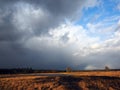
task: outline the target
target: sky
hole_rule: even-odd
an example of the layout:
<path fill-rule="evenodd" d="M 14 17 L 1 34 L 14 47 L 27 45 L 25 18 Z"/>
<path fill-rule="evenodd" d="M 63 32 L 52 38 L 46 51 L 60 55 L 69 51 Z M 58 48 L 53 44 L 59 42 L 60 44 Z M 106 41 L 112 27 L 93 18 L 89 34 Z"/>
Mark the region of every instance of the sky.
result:
<path fill-rule="evenodd" d="M 100 69 L 104 69 L 105 65 L 112 69 L 120 69 L 120 11 L 120 0 L 62 0 L 0 0 L 0 68 L 18 68 L 31 67 L 35 69 L 65 69 L 66 67 L 70 67 L 74 69 L 82 69 L 87 70 Z"/>

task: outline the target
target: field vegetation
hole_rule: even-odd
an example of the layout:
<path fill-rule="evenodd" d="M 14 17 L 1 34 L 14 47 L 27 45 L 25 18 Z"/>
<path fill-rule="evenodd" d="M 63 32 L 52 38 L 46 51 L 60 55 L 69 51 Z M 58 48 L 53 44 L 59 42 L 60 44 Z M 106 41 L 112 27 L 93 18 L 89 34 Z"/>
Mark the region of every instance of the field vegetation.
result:
<path fill-rule="evenodd" d="M 85 71 L 87 72 L 82 71 L 80 72 L 72 72 L 50 73 L 41 73 L 23 74 L 4 74 L 0 75 L 0 90 L 120 90 L 120 71 Z"/>

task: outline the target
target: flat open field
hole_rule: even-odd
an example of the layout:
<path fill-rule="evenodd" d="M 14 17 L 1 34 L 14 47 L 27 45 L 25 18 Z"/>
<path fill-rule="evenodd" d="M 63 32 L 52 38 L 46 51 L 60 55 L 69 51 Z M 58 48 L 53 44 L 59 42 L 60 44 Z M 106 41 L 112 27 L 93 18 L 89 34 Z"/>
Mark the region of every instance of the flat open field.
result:
<path fill-rule="evenodd" d="M 4 75 L 0 75 L 0 90 L 120 90 L 120 71 L 91 71 L 89 72 L 78 72 L 60 73 L 42 73 L 26 74 L 22 74 Z"/>

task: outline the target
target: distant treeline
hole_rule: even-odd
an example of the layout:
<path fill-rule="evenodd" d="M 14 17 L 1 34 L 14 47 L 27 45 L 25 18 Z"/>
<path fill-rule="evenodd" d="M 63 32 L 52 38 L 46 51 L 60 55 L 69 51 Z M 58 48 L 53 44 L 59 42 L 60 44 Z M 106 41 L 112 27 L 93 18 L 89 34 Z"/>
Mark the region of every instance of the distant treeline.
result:
<path fill-rule="evenodd" d="M 0 74 L 21 74 L 34 73 L 52 73 L 65 72 L 65 70 L 37 70 L 30 68 L 17 68 L 13 69 L 0 69 Z"/>
<path fill-rule="evenodd" d="M 14 69 L 0 69 L 0 74 L 14 74 L 27 73 L 32 73 L 33 71 L 33 69 L 31 68 L 16 68 Z"/>
<path fill-rule="evenodd" d="M 30 68 L 17 68 L 13 69 L 0 69 L 0 74 L 22 74 L 35 73 L 53 73 L 66 72 L 66 70 L 38 70 Z M 71 70 L 71 72 L 89 72 L 98 71 L 96 72 L 103 71 L 120 71 L 120 69 L 112 69 L 106 70 L 102 69 L 104 70 Z"/>

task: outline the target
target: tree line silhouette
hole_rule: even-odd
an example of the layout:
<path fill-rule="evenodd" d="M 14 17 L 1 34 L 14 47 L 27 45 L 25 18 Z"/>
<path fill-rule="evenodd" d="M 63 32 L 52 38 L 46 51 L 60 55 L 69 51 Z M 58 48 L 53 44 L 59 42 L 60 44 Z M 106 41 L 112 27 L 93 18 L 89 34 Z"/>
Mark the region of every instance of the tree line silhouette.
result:
<path fill-rule="evenodd" d="M 0 69 L 0 74 L 22 74 L 35 73 L 53 73 L 66 72 L 84 72 L 88 71 L 86 72 L 99 71 L 97 72 L 102 71 L 120 71 L 120 69 L 111 69 L 107 66 L 104 67 L 106 68 L 99 70 L 101 69 L 91 70 L 73 70 L 72 68 L 68 67 L 64 70 L 49 70 L 49 69 L 47 70 L 41 69 L 42 70 L 38 69 L 26 68 L 20 68 L 6 69 Z"/>
<path fill-rule="evenodd" d="M 65 70 L 45 70 L 43 69 L 41 70 L 29 68 L 16 68 L 12 69 L 0 69 L 0 74 L 22 74 L 35 73 L 52 73 L 65 72 Z"/>
<path fill-rule="evenodd" d="M 17 68 L 13 69 L 0 69 L 0 74 L 17 74 L 24 73 L 22 74 L 27 73 L 33 73 L 33 69 L 31 68 Z"/>

